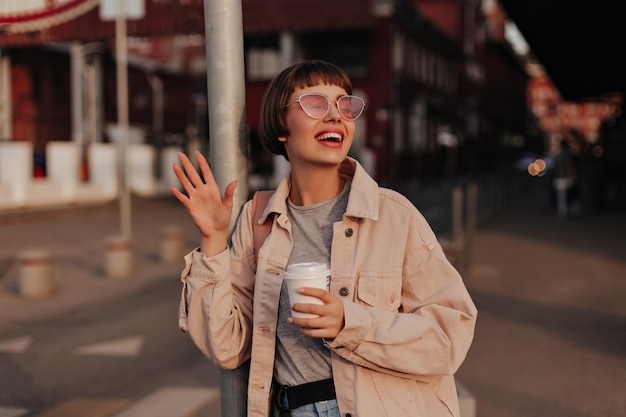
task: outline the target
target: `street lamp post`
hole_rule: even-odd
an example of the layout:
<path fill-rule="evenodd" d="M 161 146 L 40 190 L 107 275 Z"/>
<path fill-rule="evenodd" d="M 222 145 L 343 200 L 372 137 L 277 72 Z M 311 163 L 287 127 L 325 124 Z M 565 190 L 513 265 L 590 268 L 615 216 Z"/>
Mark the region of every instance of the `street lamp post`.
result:
<path fill-rule="evenodd" d="M 128 92 L 127 46 L 126 0 L 118 0 L 118 11 L 116 19 L 116 46 L 117 92 L 118 106 L 117 110 L 119 134 L 119 140 L 118 147 L 119 151 L 118 158 L 118 176 L 120 211 L 120 222 L 121 236 L 129 241 L 132 239 L 131 212 L 130 190 L 127 182 L 126 167 L 126 163 L 129 135 Z"/>
<path fill-rule="evenodd" d="M 210 161 L 216 180 L 222 191 L 231 180 L 238 179 L 238 184 L 234 198 L 233 212 L 229 229 L 231 234 L 242 204 L 248 199 L 247 170 L 247 153 L 245 99 L 245 77 L 244 73 L 242 5 L 240 0 L 204 0 L 205 10 L 205 24 L 207 59 L 207 79 L 209 103 L 209 123 Z M 246 417 L 246 393 L 249 368 L 245 365 L 233 370 L 221 370 L 221 412 L 223 417 Z"/>

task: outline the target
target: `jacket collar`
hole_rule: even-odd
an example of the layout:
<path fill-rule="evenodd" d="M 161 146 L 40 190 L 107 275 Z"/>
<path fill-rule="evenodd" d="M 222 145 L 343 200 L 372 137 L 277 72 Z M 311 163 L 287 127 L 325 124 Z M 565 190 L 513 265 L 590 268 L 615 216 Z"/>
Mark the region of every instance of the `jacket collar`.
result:
<path fill-rule="evenodd" d="M 339 174 L 345 178 L 352 181 L 346 212 L 346 216 L 358 218 L 365 218 L 377 220 L 379 215 L 379 188 L 376 182 L 365 170 L 358 161 L 348 156 L 339 166 Z M 258 223 L 263 223 L 269 214 L 274 213 L 284 213 L 287 211 L 286 202 L 291 186 L 290 174 L 287 174 L 280 182 L 274 194 L 270 199 Z"/>

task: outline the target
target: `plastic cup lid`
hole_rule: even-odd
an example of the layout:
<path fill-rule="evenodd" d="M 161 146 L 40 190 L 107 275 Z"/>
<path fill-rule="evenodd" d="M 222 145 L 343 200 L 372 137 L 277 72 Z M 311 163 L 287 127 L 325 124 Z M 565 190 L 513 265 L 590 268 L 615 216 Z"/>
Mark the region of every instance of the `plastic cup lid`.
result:
<path fill-rule="evenodd" d="M 296 275 L 300 277 L 326 275 L 330 274 L 330 271 L 327 264 L 322 262 L 308 262 L 302 263 L 292 264 L 288 265 L 285 274 L 290 276 Z"/>

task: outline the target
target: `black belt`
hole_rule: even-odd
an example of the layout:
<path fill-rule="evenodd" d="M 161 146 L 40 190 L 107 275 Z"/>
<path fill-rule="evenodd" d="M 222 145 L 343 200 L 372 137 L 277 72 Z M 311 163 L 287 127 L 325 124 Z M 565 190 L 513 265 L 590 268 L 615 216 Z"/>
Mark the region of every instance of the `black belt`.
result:
<path fill-rule="evenodd" d="M 330 400 L 336 398 L 334 383 L 333 378 L 294 386 L 279 385 L 277 400 L 279 408 L 283 410 L 292 410 L 304 405 L 314 403 L 320 401 Z M 287 408 L 283 406 L 283 400 L 286 396 L 288 406 Z"/>

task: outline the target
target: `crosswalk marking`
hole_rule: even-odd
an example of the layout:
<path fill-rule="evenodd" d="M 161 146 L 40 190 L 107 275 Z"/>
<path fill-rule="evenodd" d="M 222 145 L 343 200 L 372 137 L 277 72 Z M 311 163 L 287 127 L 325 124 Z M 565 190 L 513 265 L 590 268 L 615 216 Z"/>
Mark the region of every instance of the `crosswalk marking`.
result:
<path fill-rule="evenodd" d="M 0 406 L 0 417 L 19 417 L 25 415 L 28 411 L 27 409 L 21 408 L 4 407 Z"/>
<path fill-rule="evenodd" d="M 124 338 L 111 341 L 94 344 L 80 347 L 75 350 L 76 353 L 80 355 L 94 355 L 107 356 L 130 357 L 134 357 L 138 355 L 143 345 L 144 339 L 142 336 L 136 336 L 134 337 Z"/>
<path fill-rule="evenodd" d="M 114 415 L 114 417 L 183 417 L 187 416 L 192 412 L 215 400 L 219 397 L 219 391 L 215 389 L 191 387 L 192 388 L 170 387 L 164 387 L 127 408 Z"/>
<path fill-rule="evenodd" d="M 76 398 L 66 401 L 36 415 L 35 417 L 163 417 L 190 417 L 206 406 L 219 400 L 219 389 L 213 388 L 166 386 L 155 391 L 150 394 L 131 403 L 129 399 L 119 398 Z M 24 408 L 6 407 L 0 406 L 0 417 L 21 417 L 27 415 L 30 411 Z"/>
<path fill-rule="evenodd" d="M 33 340 L 32 336 L 25 336 L 16 338 L 2 341 L 0 341 L 0 353 L 24 353 L 30 346 Z M 0 417 L 4 417 L 1 415 L 0 413 Z"/>
<path fill-rule="evenodd" d="M 83 417 L 87 416 L 92 417 L 108 417 L 120 410 L 128 404 L 130 400 L 122 399 L 84 399 L 80 398 L 67 401 L 59 405 L 36 416 L 37 417 Z"/>

